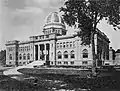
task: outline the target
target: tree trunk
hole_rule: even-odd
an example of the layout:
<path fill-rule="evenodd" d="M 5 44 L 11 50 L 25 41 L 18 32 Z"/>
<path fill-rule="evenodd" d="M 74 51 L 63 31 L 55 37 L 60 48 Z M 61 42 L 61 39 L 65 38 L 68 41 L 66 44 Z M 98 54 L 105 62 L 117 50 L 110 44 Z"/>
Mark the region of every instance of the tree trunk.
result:
<path fill-rule="evenodd" d="M 95 77 L 96 75 L 96 66 L 97 58 L 97 54 L 94 52 L 98 50 L 95 50 L 95 44 L 94 39 L 94 35 L 96 32 L 97 23 L 96 20 L 97 22 L 97 17 L 98 13 L 96 11 L 95 15 L 95 19 L 93 29 L 91 32 L 91 43 L 92 51 L 93 59 L 93 63 L 92 72 Z"/>
<path fill-rule="evenodd" d="M 96 73 L 96 58 L 95 49 L 94 38 L 94 34 L 96 33 L 92 32 L 91 35 L 91 45 L 92 51 L 93 61 L 92 72 L 94 76 Z"/>

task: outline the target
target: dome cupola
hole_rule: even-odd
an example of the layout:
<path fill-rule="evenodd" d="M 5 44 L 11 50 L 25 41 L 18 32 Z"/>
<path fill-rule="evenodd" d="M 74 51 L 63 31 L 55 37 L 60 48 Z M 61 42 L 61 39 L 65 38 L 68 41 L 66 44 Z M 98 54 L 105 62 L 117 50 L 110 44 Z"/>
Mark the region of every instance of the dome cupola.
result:
<path fill-rule="evenodd" d="M 66 29 L 64 21 L 60 15 L 56 12 L 53 12 L 51 13 L 47 16 L 45 20 L 45 24 L 43 28 L 43 29 L 44 34 L 57 33 L 55 34 L 61 35 L 65 35 L 66 33 Z"/>

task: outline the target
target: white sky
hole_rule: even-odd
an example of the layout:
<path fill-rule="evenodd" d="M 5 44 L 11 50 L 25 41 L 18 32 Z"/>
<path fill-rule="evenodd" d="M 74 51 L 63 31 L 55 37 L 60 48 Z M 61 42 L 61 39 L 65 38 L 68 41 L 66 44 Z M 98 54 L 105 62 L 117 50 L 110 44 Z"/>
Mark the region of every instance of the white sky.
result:
<path fill-rule="evenodd" d="M 28 40 L 29 36 L 36 35 L 40 35 L 42 33 L 42 29 L 44 24 L 44 20 L 46 16 L 50 13 L 54 11 L 59 11 L 59 8 L 64 5 L 64 0 L 8 0 L 8 2 L 6 4 L 2 2 L 6 0 L 0 0 L 0 50 L 5 49 L 5 42 L 9 40 Z M 120 48 L 120 41 L 119 43 L 120 35 L 120 31 L 115 31 L 111 26 L 106 23 L 106 21 L 102 21 L 98 26 L 98 28 L 106 34 L 109 38 L 111 42 L 110 45 L 111 46 L 116 49 Z M 75 32 L 73 30 L 75 29 L 68 28 L 68 34 Z"/>

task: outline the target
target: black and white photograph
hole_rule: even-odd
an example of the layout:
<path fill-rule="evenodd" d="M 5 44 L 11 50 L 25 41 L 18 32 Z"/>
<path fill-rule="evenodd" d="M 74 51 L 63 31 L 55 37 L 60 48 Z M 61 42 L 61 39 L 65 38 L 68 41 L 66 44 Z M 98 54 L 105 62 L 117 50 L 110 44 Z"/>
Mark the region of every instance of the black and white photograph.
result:
<path fill-rule="evenodd" d="M 120 91 L 120 29 L 120 0 L 0 0 L 0 91 Z"/>

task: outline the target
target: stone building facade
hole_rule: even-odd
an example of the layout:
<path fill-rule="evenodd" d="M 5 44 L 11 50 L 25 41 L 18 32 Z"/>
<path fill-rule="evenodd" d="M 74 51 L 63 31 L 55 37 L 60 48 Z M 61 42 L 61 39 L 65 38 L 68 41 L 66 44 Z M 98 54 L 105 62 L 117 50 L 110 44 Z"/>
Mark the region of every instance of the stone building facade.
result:
<path fill-rule="evenodd" d="M 109 60 L 115 60 L 115 53 L 116 53 L 114 49 L 111 47 L 110 46 L 109 53 Z"/>
<path fill-rule="evenodd" d="M 111 47 L 110 46 L 109 53 L 109 60 L 105 60 L 104 63 L 104 65 L 115 65 L 116 64 L 115 55 L 116 51 Z"/>
<path fill-rule="evenodd" d="M 118 50 L 115 52 L 115 65 L 120 65 L 120 49 L 116 49 Z"/>
<path fill-rule="evenodd" d="M 50 13 L 46 18 L 46 21 L 43 27 L 43 35 L 34 36 L 30 36 L 29 39 L 29 41 L 21 42 L 17 40 L 9 41 L 6 42 L 6 64 L 9 65 L 22 65 L 30 63 L 30 62 L 39 60 L 40 61 L 45 61 L 50 63 L 50 65 L 65 65 L 76 66 L 80 66 L 85 65 L 83 66 L 93 65 L 93 60 L 91 44 L 89 45 L 81 45 L 81 38 L 76 34 L 71 35 L 67 35 L 67 32 L 65 24 L 62 18 L 57 12 L 52 12 L 54 13 Z M 102 63 L 104 60 L 108 60 L 109 58 L 109 40 L 106 35 L 102 32 L 100 30 L 96 29 L 97 32 L 96 33 L 94 36 L 95 46 L 96 52 L 98 56 L 98 63 Z"/>

